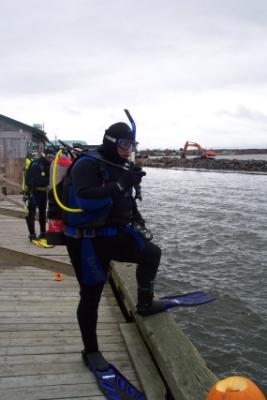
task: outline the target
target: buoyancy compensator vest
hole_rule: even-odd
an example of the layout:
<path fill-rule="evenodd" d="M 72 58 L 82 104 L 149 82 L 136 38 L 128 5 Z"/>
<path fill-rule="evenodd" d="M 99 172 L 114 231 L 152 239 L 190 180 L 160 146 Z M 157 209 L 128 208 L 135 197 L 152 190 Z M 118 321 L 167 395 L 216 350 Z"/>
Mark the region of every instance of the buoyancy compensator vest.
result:
<path fill-rule="evenodd" d="M 97 166 L 101 180 L 100 184 L 104 184 L 108 179 L 108 171 L 106 165 L 101 161 L 101 157 L 97 151 L 90 151 L 83 154 L 77 159 L 74 162 L 68 170 L 63 182 L 63 202 L 70 209 L 80 209 L 80 212 L 73 213 L 66 208 L 63 212 L 63 220 L 65 225 L 76 228 L 98 228 L 103 227 L 112 206 L 112 198 L 109 196 L 103 198 L 91 199 L 77 196 L 72 182 L 71 175 L 72 170 L 81 162 L 86 159 L 88 159 Z"/>
<path fill-rule="evenodd" d="M 66 245 L 64 230 L 65 226 L 73 228 L 97 228 L 103 226 L 107 215 L 112 205 L 112 201 L 111 197 L 94 201 L 78 198 L 75 193 L 71 177 L 71 170 L 80 162 L 84 159 L 89 159 L 97 165 L 103 183 L 107 178 L 108 174 L 106 166 L 101 160 L 101 156 L 95 151 L 91 151 L 83 154 L 74 161 L 61 154 L 63 151 L 59 151 L 54 159 L 51 170 L 51 179 L 52 187 L 49 192 L 48 197 L 48 229 L 46 233 L 48 244 L 59 245 Z"/>

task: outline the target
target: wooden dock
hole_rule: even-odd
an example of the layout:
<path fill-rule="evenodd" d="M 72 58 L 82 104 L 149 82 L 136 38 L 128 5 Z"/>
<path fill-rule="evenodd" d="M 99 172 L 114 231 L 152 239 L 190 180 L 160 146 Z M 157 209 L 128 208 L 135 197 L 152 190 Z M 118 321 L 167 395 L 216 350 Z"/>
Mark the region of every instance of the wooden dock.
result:
<path fill-rule="evenodd" d="M 80 354 L 82 344 L 76 318 L 76 309 L 78 301 L 78 288 L 65 246 L 60 246 L 50 249 L 42 249 L 31 244 L 27 238 L 27 231 L 19 199 L 14 196 L 11 203 L 6 198 L 0 202 L 0 352 L 0 400 L 44 400 L 49 399 L 66 400 L 91 399 L 98 400 L 105 399 L 98 387 L 94 377 L 82 363 Z M 144 318 L 136 314 L 136 289 L 135 268 L 134 264 L 112 262 L 111 276 L 112 286 L 106 285 L 100 305 L 98 329 L 100 348 L 107 360 L 114 364 L 129 380 L 145 393 L 147 400 L 204 400 L 211 385 L 218 379 L 207 367 L 206 363 L 189 339 L 182 331 L 174 320 L 171 313 L 166 312 Z M 53 280 L 53 275 L 56 271 L 64 274 L 64 280 L 59 282 Z M 126 322 L 124 317 L 125 313 L 130 317 L 131 322 Z M 115 298 L 119 298 L 119 307 Z M 123 315 L 120 306 L 124 311 Z"/>
<path fill-rule="evenodd" d="M 98 388 L 94 377 L 82 363 L 80 354 L 82 343 L 76 317 L 76 311 L 78 300 L 78 286 L 70 265 L 66 275 L 66 267 L 59 271 L 65 272 L 63 281 L 53 281 L 54 276 L 52 270 L 56 271 L 55 265 L 69 262 L 65 248 L 61 247 L 49 249 L 41 249 L 31 244 L 27 238 L 27 232 L 25 220 L 5 215 L 0 215 L 0 356 L 0 386 L 1 400 L 80 399 L 101 400 L 105 398 Z M 109 285 L 107 283 L 102 297 L 99 313 L 98 333 L 100 348 L 106 358 L 115 365 L 132 382 L 141 389 L 141 387 L 128 352 L 121 330 L 126 323 Z M 40 259 L 39 268 L 27 265 L 25 262 L 30 255 L 36 262 L 36 267 Z M 51 271 L 43 268 L 41 260 L 45 260 L 45 266 L 51 263 Z M 5 261 L 11 258 L 12 252 L 14 261 Z"/>

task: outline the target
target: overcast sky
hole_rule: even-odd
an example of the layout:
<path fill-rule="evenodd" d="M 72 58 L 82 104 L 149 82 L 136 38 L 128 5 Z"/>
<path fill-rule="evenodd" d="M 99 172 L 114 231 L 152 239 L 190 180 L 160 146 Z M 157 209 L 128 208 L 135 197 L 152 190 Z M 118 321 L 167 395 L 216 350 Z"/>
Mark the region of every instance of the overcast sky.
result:
<path fill-rule="evenodd" d="M 29 0 L 0 0 L 1 23 L 0 27 L 1 49 L 0 72 L 0 113 L 28 124 L 43 123 L 49 138 L 84 140 L 91 144 L 100 144 L 105 129 L 114 122 L 128 121 L 122 109 L 129 108 L 137 124 L 137 138 L 141 148 L 181 148 L 186 140 L 197 142 L 206 148 L 267 148 L 267 0 Z"/>

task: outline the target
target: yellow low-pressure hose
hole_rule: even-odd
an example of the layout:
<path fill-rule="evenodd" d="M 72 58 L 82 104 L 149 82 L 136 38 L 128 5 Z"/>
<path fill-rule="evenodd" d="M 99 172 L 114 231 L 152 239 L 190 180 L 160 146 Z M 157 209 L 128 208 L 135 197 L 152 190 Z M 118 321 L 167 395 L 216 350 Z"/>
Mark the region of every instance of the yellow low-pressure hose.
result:
<path fill-rule="evenodd" d="M 80 213 L 84 211 L 81 209 L 76 209 L 70 208 L 64 205 L 59 198 L 56 189 L 56 184 L 57 184 L 56 180 L 57 164 L 58 160 L 62 153 L 62 150 L 59 150 L 56 155 L 52 165 L 52 184 L 53 194 L 56 201 L 59 207 L 68 212 L 75 213 Z"/>

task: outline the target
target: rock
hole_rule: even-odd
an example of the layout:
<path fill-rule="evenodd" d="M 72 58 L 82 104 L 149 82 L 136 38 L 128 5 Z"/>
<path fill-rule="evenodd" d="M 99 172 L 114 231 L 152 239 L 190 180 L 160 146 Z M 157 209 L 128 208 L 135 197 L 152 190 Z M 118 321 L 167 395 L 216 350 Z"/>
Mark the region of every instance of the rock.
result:
<path fill-rule="evenodd" d="M 187 168 L 198 169 L 221 170 L 243 171 L 250 172 L 267 172 L 267 161 L 263 160 L 248 160 L 226 159 L 203 159 L 199 158 L 191 159 L 186 159 L 166 157 L 160 158 L 141 158 L 137 159 L 137 165 L 144 167 L 169 168 Z"/>

